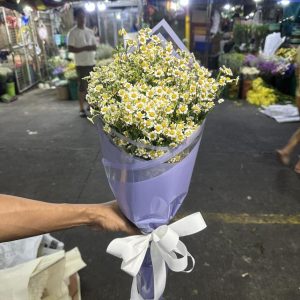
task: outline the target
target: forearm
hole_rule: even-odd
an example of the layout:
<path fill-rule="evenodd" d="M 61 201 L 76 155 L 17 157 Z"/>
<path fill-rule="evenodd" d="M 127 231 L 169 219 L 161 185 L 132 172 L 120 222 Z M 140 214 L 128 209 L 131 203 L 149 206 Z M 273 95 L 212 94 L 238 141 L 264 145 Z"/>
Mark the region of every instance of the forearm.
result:
<path fill-rule="evenodd" d="M 77 47 L 69 46 L 68 49 L 69 52 L 78 53 L 86 51 L 95 51 L 96 49 L 96 45 L 90 45 L 92 46 Z"/>
<path fill-rule="evenodd" d="M 48 203 L 7 195 L 0 195 L 0 242 L 17 239 L 40 234 L 74 227 L 82 225 L 89 225 L 93 223 L 93 218 L 92 205 L 60 204 Z"/>

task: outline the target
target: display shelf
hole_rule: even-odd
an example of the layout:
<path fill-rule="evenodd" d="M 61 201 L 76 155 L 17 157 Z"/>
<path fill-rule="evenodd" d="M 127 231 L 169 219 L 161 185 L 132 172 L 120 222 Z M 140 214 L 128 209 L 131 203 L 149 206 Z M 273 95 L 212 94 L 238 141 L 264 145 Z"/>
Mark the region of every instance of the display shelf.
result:
<path fill-rule="evenodd" d="M 39 81 L 40 77 L 40 70 L 39 63 L 37 55 L 35 48 L 37 44 L 36 37 L 35 33 L 32 30 L 34 24 L 31 20 L 31 17 L 28 25 L 22 25 L 20 21 L 21 15 L 14 11 L 2 7 L 2 11 L 5 21 L 6 19 L 6 32 L 13 58 L 15 76 L 18 89 L 19 92 L 22 92 L 29 88 Z"/>

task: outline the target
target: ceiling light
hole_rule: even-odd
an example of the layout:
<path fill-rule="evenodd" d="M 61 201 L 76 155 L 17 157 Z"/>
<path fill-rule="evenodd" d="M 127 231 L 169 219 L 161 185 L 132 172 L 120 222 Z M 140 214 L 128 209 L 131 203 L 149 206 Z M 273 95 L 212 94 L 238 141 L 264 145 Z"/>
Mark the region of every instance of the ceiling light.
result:
<path fill-rule="evenodd" d="M 85 8 L 87 12 L 93 12 L 95 9 L 95 4 L 91 2 L 87 2 L 85 5 Z"/>
<path fill-rule="evenodd" d="M 288 6 L 290 4 L 290 0 L 282 0 L 278 3 L 283 6 Z"/>
<path fill-rule="evenodd" d="M 224 5 L 224 9 L 226 10 L 230 10 L 231 9 L 231 5 L 228 3 Z"/>
<path fill-rule="evenodd" d="M 189 4 L 189 0 L 179 0 L 179 4 L 182 6 L 188 6 Z"/>
<path fill-rule="evenodd" d="M 99 2 L 97 5 L 99 11 L 105 11 L 106 10 L 106 6 L 104 2 Z"/>

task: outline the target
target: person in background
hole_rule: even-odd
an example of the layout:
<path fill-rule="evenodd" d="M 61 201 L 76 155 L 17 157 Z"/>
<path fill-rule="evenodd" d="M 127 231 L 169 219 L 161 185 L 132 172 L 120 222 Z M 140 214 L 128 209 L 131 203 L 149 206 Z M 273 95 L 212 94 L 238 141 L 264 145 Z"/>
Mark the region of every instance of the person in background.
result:
<path fill-rule="evenodd" d="M 0 242 L 5 242 L 28 237 L 56 231 L 85 225 L 109 231 L 122 231 L 128 234 L 139 234 L 137 229 L 124 217 L 115 201 L 98 204 L 77 204 L 55 203 L 50 203 L 13 196 L 0 194 Z"/>
<path fill-rule="evenodd" d="M 290 163 L 290 157 L 292 153 L 298 144 L 300 144 L 300 128 L 298 128 L 298 129 L 292 136 L 289 140 L 288 142 L 282 149 L 276 150 L 279 160 L 285 165 L 289 165 Z M 297 64 L 296 73 L 297 81 L 296 102 L 297 108 L 298 106 L 299 115 L 300 117 L 300 47 L 298 47 L 297 52 L 297 56 L 296 60 Z M 300 156 L 294 168 L 294 171 L 298 174 L 300 174 Z"/>
<path fill-rule="evenodd" d="M 83 8 L 78 8 L 74 10 L 74 17 L 77 22 L 77 26 L 71 29 L 68 35 L 67 41 L 68 47 L 68 51 L 74 53 L 76 68 L 77 73 L 79 81 L 79 94 L 80 116 L 84 118 L 88 116 L 87 115 L 84 106 L 85 97 L 86 97 L 88 83 L 83 78 L 89 75 L 90 72 L 92 71 L 95 64 L 96 38 L 93 30 L 86 27 L 85 24 L 85 12 Z"/>

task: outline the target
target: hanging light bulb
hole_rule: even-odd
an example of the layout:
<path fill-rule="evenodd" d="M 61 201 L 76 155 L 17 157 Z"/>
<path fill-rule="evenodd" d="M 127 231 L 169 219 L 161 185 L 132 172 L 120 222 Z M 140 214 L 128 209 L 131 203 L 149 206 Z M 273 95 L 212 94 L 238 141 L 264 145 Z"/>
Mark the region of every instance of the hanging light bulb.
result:
<path fill-rule="evenodd" d="M 97 6 L 99 11 L 105 11 L 106 10 L 106 6 L 104 2 L 98 2 Z"/>
<path fill-rule="evenodd" d="M 85 4 L 85 8 L 87 12 L 93 12 L 95 9 L 95 4 L 92 2 L 88 2 Z"/>
<path fill-rule="evenodd" d="M 226 4 L 225 4 L 223 8 L 225 9 L 223 10 L 230 10 L 231 9 L 231 5 L 228 3 Z"/>

